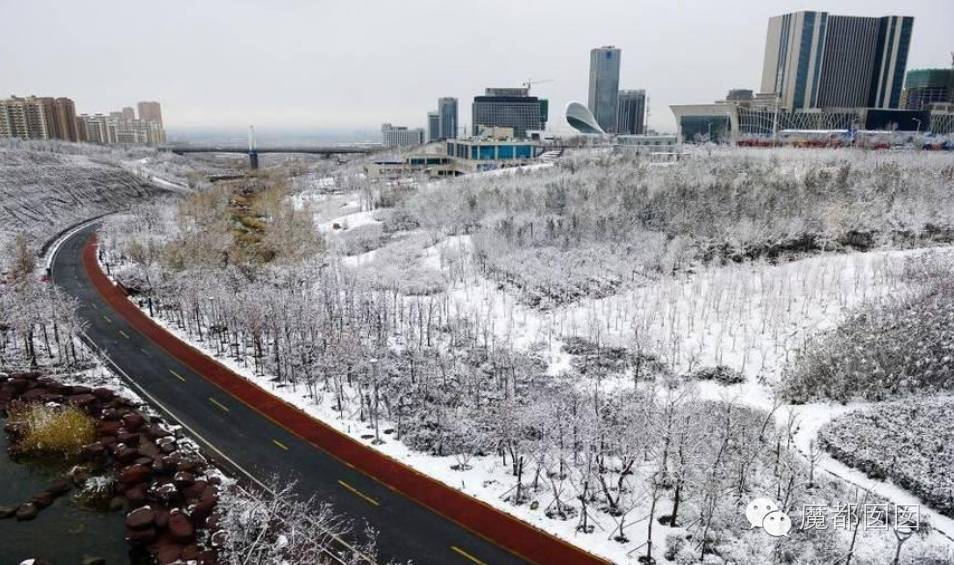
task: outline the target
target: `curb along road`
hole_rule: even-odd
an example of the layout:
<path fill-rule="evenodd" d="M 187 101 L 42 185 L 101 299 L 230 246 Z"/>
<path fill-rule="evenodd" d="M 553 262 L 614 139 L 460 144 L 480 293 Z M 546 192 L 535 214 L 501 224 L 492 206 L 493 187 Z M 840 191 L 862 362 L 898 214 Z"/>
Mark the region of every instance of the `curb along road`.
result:
<path fill-rule="evenodd" d="M 388 487 L 427 507 L 449 520 L 526 560 L 541 563 L 606 563 L 606 561 L 452 488 L 360 443 L 280 399 L 185 343 L 154 322 L 129 301 L 121 288 L 110 281 L 100 268 L 96 259 L 96 238 L 93 234 L 82 248 L 82 262 L 87 275 L 102 298 L 132 327 L 200 375 L 254 410 L 306 442 L 328 453 Z"/>

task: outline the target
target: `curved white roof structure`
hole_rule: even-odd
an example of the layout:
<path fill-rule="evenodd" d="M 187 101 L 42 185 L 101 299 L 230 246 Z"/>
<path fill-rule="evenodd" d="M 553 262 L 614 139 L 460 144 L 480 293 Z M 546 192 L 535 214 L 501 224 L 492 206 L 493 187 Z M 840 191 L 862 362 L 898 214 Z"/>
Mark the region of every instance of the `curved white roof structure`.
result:
<path fill-rule="evenodd" d="M 600 135 L 605 133 L 598 123 L 593 115 L 587 107 L 578 102 L 572 102 L 567 105 L 565 112 L 567 122 L 576 130 L 584 134 L 596 134 Z"/>

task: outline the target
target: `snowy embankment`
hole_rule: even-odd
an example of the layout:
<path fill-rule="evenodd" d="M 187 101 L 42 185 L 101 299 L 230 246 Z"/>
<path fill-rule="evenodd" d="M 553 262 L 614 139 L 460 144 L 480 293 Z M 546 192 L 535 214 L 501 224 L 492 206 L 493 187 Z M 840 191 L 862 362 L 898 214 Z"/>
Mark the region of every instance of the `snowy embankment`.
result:
<path fill-rule="evenodd" d="M 166 191 L 145 182 L 118 167 L 92 161 L 88 156 L 50 152 L 37 152 L 28 148 L 0 147 L 0 242 L 13 238 L 17 234 L 23 234 L 37 246 L 67 227 L 87 219 L 147 201 Z"/>

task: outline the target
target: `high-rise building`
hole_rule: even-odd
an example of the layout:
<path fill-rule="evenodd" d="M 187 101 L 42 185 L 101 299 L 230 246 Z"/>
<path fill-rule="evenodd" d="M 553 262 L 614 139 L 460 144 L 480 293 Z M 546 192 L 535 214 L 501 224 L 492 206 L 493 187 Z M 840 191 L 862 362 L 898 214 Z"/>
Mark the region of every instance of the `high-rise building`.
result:
<path fill-rule="evenodd" d="M 54 117 L 54 133 L 53 137 L 75 142 L 80 141 L 79 135 L 76 126 L 76 121 L 75 104 L 70 98 L 62 97 L 58 97 L 53 101 Z"/>
<path fill-rule="evenodd" d="M 17 137 L 25 139 L 61 139 L 71 141 L 78 141 L 75 123 L 75 106 L 70 98 L 58 98 L 29 96 L 24 98 L 13 96 L 0 102 L 0 137 Z"/>
<path fill-rule="evenodd" d="M 619 80 L 621 51 L 612 45 L 591 49 L 590 56 L 588 107 L 602 129 L 609 133 L 615 132 L 617 121 Z"/>
<path fill-rule="evenodd" d="M 405 126 L 394 126 L 389 123 L 384 123 L 381 127 L 383 144 L 388 147 L 397 147 L 419 145 L 424 143 L 425 132 L 423 128 L 418 128 L 410 129 Z"/>
<path fill-rule="evenodd" d="M 135 110 L 131 107 L 123 107 L 121 111 L 123 119 L 129 121 L 136 120 Z"/>
<path fill-rule="evenodd" d="M 646 95 L 645 90 L 621 90 L 618 94 L 618 116 L 616 128 L 616 133 L 621 134 L 645 134 Z"/>
<path fill-rule="evenodd" d="M 123 119 L 124 112 L 112 112 L 108 115 L 100 114 L 90 115 L 84 114 L 78 117 L 76 129 L 81 140 L 99 144 L 121 144 L 158 145 L 166 142 L 164 130 L 158 122 L 135 119 Z"/>
<path fill-rule="evenodd" d="M 427 112 L 427 141 L 435 141 L 441 139 L 440 122 L 440 114 L 436 111 Z"/>
<path fill-rule="evenodd" d="M 458 102 L 456 98 L 450 97 L 443 97 L 438 99 L 439 126 L 441 139 L 453 139 L 457 137 L 458 131 Z"/>
<path fill-rule="evenodd" d="M 473 135 L 478 135 L 482 128 L 512 128 L 516 138 L 527 138 L 527 130 L 540 130 L 545 129 L 547 101 L 528 95 L 528 88 L 486 88 L 484 96 L 475 96 L 472 106 L 472 121 Z"/>
<path fill-rule="evenodd" d="M 802 11 L 769 18 L 761 87 L 761 92 L 777 94 L 780 107 L 793 110 L 813 108 L 852 107 L 898 108 L 914 18 L 898 16 L 870 17 L 830 15 L 826 12 Z"/>
<path fill-rule="evenodd" d="M 931 104 L 938 103 L 949 103 L 954 102 L 954 68 L 949 69 L 916 69 L 908 72 L 905 80 L 905 84 L 901 99 L 901 107 L 910 110 L 921 110 L 928 109 Z"/>
<path fill-rule="evenodd" d="M 139 119 L 147 122 L 152 121 L 158 123 L 161 127 L 163 123 L 160 103 L 153 101 L 143 101 L 138 103 L 138 111 Z"/>

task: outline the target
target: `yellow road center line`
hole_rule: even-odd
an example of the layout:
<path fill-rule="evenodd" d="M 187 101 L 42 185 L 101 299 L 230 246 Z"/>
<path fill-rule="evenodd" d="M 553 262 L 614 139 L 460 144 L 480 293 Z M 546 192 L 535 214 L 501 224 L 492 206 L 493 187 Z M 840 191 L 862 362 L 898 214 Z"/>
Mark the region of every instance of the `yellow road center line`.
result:
<path fill-rule="evenodd" d="M 211 397 L 209 397 L 209 401 L 227 413 L 231 410 L 222 404 L 215 399 Z"/>
<path fill-rule="evenodd" d="M 472 555 L 460 548 L 456 546 L 451 546 L 450 549 L 470 561 L 479 565 L 487 565 L 486 563 L 478 559 Z"/>
<path fill-rule="evenodd" d="M 287 451 L 289 449 L 286 445 L 281 442 L 277 440 L 273 439 L 273 443 L 278 447 L 282 449 Z"/>
<path fill-rule="evenodd" d="M 170 369 L 169 372 L 175 376 L 178 379 L 183 382 L 187 381 L 184 377 L 175 371 Z"/>
<path fill-rule="evenodd" d="M 379 506 L 379 503 L 374 499 L 366 495 L 358 490 L 354 487 L 342 480 L 338 480 L 338 483 L 347 490 L 371 504 L 375 506 Z"/>
<path fill-rule="evenodd" d="M 126 339 L 130 339 L 129 335 L 126 334 L 123 330 L 119 330 L 119 334 Z"/>

